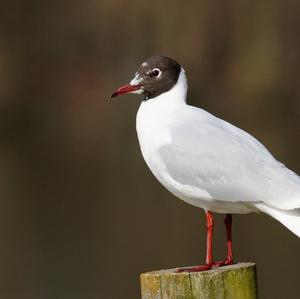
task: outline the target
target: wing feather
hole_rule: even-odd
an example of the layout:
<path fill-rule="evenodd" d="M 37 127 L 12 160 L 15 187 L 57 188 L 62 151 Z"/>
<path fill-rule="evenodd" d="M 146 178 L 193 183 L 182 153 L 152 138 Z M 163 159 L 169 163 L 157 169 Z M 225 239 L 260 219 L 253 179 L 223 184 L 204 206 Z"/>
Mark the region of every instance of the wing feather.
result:
<path fill-rule="evenodd" d="M 163 145 L 159 150 L 162 162 L 173 179 L 181 184 L 185 184 L 207 191 L 216 201 L 233 202 L 246 202 L 253 203 L 264 202 L 274 207 L 282 209 L 292 209 L 300 207 L 300 178 L 275 159 L 269 151 L 256 139 L 244 131 L 218 118 L 210 116 L 209 121 L 196 118 L 192 113 L 188 122 L 181 123 L 177 122 L 168 130 L 171 137 L 171 143 Z"/>

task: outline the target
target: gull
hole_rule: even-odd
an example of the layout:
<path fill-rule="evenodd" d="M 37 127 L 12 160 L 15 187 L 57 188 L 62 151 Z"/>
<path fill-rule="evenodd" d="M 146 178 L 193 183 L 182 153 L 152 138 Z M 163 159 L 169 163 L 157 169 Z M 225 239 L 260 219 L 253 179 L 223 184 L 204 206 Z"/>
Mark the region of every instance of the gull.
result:
<path fill-rule="evenodd" d="M 231 226 L 232 228 L 232 213 L 243 214 L 254 212 L 263 212 L 277 220 L 300 238 L 300 177 L 281 163 L 255 138 L 241 129 L 215 116 L 204 110 L 187 104 L 186 98 L 187 92 L 187 79 L 184 69 L 174 60 L 166 56 L 156 55 L 149 58 L 141 64 L 130 83 L 122 86 L 115 91 L 110 97 L 114 97 L 129 93 L 143 94 L 144 98 L 139 108 L 136 119 L 136 129 L 143 158 L 153 174 L 162 185 L 177 197 L 190 204 L 205 210 L 207 234 L 206 260 L 204 265 L 177 269 L 177 272 L 186 271 L 190 272 L 207 270 L 216 267 L 233 264 Z M 218 262 L 214 261 L 212 252 L 213 222 L 213 213 L 226 213 L 225 222 L 227 237 L 227 256 L 225 260 Z"/>

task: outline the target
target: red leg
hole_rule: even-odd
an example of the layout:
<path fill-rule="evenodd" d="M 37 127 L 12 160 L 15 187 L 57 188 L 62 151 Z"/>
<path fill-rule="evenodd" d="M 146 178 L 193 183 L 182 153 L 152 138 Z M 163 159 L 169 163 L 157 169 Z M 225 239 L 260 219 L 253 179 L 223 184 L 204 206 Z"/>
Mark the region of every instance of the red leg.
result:
<path fill-rule="evenodd" d="M 213 264 L 212 247 L 213 229 L 213 224 L 214 226 L 212 213 L 210 211 L 206 211 L 206 221 L 207 235 L 207 239 L 206 258 L 206 264 L 204 265 L 197 266 L 184 268 L 180 268 L 176 269 L 176 273 L 183 272 L 198 272 L 207 270 L 211 269 L 211 268 Z"/>
<path fill-rule="evenodd" d="M 206 259 L 206 263 L 207 265 L 211 265 L 213 261 L 212 247 L 213 231 L 213 227 L 214 225 L 212 213 L 210 211 L 206 211 L 206 220 L 207 238 L 207 242 Z"/>
<path fill-rule="evenodd" d="M 217 267 L 226 265 L 230 265 L 233 264 L 232 244 L 232 215 L 230 214 L 226 214 L 224 221 L 226 227 L 227 237 L 227 256 L 225 260 L 213 263 L 213 265 Z"/>

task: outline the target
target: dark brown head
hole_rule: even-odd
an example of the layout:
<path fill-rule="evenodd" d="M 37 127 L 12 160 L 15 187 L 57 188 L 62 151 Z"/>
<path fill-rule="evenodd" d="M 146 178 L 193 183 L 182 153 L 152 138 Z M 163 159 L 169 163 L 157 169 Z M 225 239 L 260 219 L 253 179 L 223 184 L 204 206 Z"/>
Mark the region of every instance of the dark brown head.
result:
<path fill-rule="evenodd" d="M 181 70 L 181 66 L 177 62 L 170 58 L 160 55 L 156 55 L 149 58 L 144 62 L 141 65 L 135 74 L 135 77 L 127 84 L 121 87 L 114 92 L 111 97 L 115 97 L 123 94 L 130 93 L 135 93 L 144 94 L 147 99 L 153 98 L 163 93 L 168 91 L 176 84 L 180 74 Z"/>

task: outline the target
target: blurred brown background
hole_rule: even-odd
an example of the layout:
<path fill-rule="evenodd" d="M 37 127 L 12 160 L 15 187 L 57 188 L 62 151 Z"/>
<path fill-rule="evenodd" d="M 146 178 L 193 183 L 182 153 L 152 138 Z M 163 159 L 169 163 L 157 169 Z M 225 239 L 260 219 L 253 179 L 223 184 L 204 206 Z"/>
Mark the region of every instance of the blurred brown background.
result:
<path fill-rule="evenodd" d="M 183 65 L 188 74 L 190 103 L 203 108 L 245 129 L 264 143 L 276 157 L 296 172 L 300 173 L 300 81 L 300 30 L 299 1 L 287 0 L 259 1 L 148 1 L 65 1 L 12 1 L 1 1 L 0 24 L 0 125 L 1 130 L 0 161 L 0 298 L 56 299 L 139 298 L 139 273 L 150 270 L 197 264 L 204 262 L 205 244 L 204 215 L 202 211 L 175 198 L 156 181 L 147 168 L 141 156 L 135 132 L 135 117 L 140 101 L 139 96 L 127 96 L 114 100 L 108 99 L 113 89 L 130 80 L 139 64 L 147 57 L 159 53 L 173 57 Z M 234 252 L 237 261 L 257 261 L 260 298 L 300 298 L 300 240 L 277 222 L 264 215 L 239 215 L 234 217 Z M 215 238 L 215 258 L 223 258 L 226 252 L 222 216 L 218 214 Z"/>

